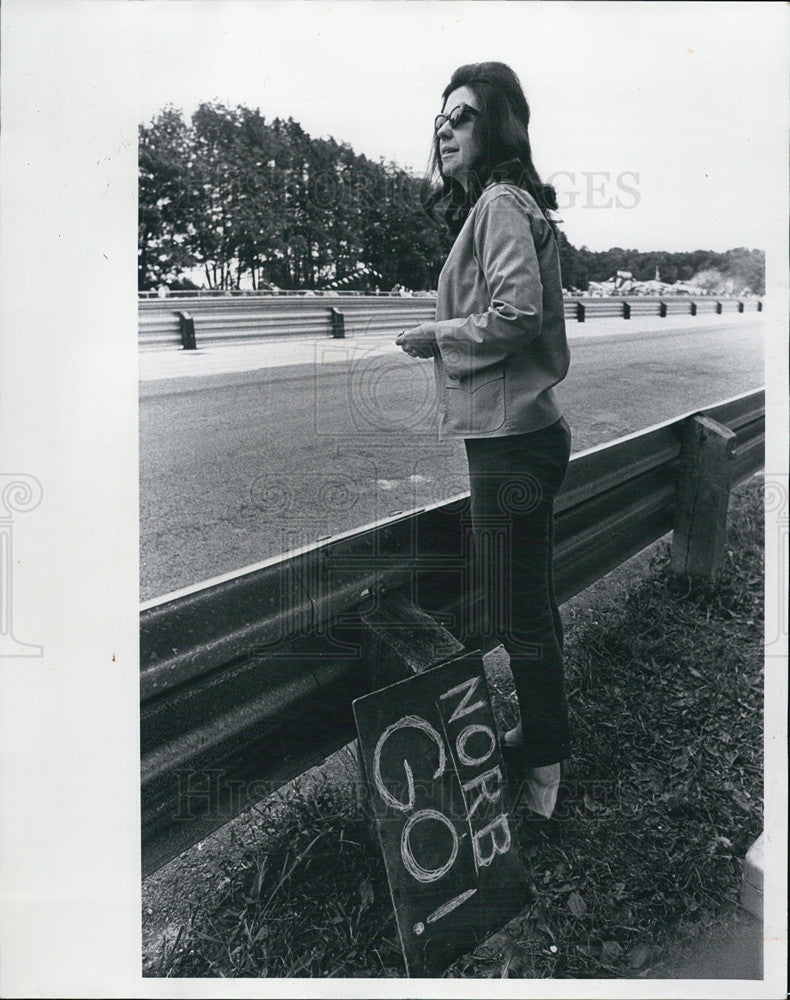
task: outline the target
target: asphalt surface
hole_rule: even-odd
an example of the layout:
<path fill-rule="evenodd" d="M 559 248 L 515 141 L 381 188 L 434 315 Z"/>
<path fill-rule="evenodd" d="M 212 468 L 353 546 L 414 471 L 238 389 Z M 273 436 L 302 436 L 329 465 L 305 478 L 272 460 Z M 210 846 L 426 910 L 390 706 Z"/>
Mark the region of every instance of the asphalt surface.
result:
<path fill-rule="evenodd" d="M 299 342 L 217 346 L 190 357 L 176 349 L 140 357 L 140 516 L 141 600 L 147 600 L 394 513 L 441 500 L 468 488 L 462 442 L 437 442 L 431 364 L 409 359 L 383 337 L 373 342 Z M 574 453 L 764 384 L 762 316 L 748 314 L 712 317 L 601 321 L 570 329 L 572 358 L 570 374 L 559 388 L 560 401 L 573 433 Z"/>

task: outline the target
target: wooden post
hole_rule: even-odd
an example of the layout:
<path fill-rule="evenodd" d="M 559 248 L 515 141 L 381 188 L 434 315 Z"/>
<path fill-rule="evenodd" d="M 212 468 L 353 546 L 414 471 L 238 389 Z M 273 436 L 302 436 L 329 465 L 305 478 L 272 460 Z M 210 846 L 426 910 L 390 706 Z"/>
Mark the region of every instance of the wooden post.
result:
<path fill-rule="evenodd" d="M 665 318 L 667 315 L 667 303 L 664 301 L 660 301 L 660 309 L 659 314 L 661 318 Z"/>
<path fill-rule="evenodd" d="M 631 307 L 629 302 L 623 301 L 622 305 L 623 313 L 623 318 L 627 320 L 631 318 Z"/>
<path fill-rule="evenodd" d="M 463 652 L 464 645 L 425 612 L 405 596 L 397 592 L 385 596 L 373 609 L 360 615 L 373 639 L 369 651 L 372 666 L 371 690 L 375 690 L 426 670 Z"/>
<path fill-rule="evenodd" d="M 672 568 L 674 572 L 711 579 L 722 561 L 726 539 L 726 522 L 736 437 L 733 431 L 704 415 L 689 417 L 684 427 L 674 529 L 672 543 Z"/>
<path fill-rule="evenodd" d="M 580 301 L 576 301 L 576 311 L 577 315 L 576 317 L 578 322 L 585 322 L 585 305 Z"/>
<path fill-rule="evenodd" d="M 695 316 L 697 315 L 697 304 L 695 301 L 691 301 L 690 306 L 690 315 Z"/>
<path fill-rule="evenodd" d="M 425 671 L 463 652 L 464 645 L 404 595 L 394 592 L 380 600 L 375 607 L 361 615 L 371 641 L 365 643 L 364 656 L 369 658 L 371 673 L 370 689 L 374 691 Z M 360 762 L 357 789 L 357 802 L 365 815 L 369 810 L 369 794 Z M 371 819 L 369 832 L 373 841 L 378 839 Z"/>
<path fill-rule="evenodd" d="M 716 313 L 718 314 L 722 314 L 723 309 L 722 302 L 717 300 L 716 303 Z"/>

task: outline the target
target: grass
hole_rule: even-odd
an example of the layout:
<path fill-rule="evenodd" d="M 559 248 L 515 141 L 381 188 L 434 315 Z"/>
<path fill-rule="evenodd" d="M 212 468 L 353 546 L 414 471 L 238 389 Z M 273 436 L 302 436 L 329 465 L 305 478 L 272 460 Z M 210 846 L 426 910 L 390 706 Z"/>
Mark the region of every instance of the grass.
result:
<path fill-rule="evenodd" d="M 622 601 L 592 610 L 566 610 L 568 692 L 576 745 L 570 794 L 549 836 L 525 835 L 521 853 L 532 884 L 532 902 L 516 920 L 450 967 L 447 976 L 589 978 L 662 976 L 673 956 L 720 928 L 736 913 L 742 858 L 762 828 L 762 664 L 763 569 L 762 480 L 752 480 L 732 492 L 725 563 L 713 584 L 695 584 L 671 575 L 666 545 L 653 560 L 649 574 Z M 405 975 L 382 861 L 352 787 L 323 784 L 293 794 L 271 816 L 261 815 L 260 847 L 228 866 L 226 885 L 148 968 L 153 976 L 346 976 L 395 977 Z M 494 681 L 491 688 L 495 711 L 505 723 L 512 717 L 510 689 Z"/>

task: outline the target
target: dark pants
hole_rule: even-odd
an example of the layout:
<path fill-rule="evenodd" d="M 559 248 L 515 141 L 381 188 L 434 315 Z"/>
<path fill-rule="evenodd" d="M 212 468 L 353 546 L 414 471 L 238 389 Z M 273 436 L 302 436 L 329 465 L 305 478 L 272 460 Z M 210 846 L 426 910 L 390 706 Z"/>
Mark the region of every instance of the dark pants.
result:
<path fill-rule="evenodd" d="M 563 629 L 553 585 L 553 501 L 566 473 L 570 452 L 570 430 L 563 418 L 550 427 L 526 434 L 503 437 L 465 440 L 471 487 L 472 530 L 474 539 L 473 585 L 483 597 L 473 613 L 472 633 L 496 637 L 509 653 L 524 735 L 525 762 L 532 767 L 555 763 L 569 756 L 570 744 L 563 671 Z"/>

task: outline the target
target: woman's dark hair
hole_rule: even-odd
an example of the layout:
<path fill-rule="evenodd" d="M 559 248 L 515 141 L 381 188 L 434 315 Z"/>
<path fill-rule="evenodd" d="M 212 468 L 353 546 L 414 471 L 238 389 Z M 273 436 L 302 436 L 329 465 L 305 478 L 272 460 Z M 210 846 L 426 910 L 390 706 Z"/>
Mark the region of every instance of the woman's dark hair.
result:
<path fill-rule="evenodd" d="M 468 191 L 457 181 L 442 174 L 438 135 L 434 136 L 428 171 L 428 185 L 435 185 L 440 180 L 441 187 L 433 189 L 426 202 L 426 208 L 433 214 L 434 206 L 443 209 L 444 218 L 453 233 L 457 234 L 470 210 L 485 186 L 491 180 L 508 181 L 525 189 L 534 199 L 554 229 L 555 225 L 549 213 L 557 208 L 556 192 L 552 185 L 543 183 L 534 167 L 528 130 L 530 110 L 519 79 L 511 68 L 499 61 L 463 65 L 455 71 L 442 96 L 443 105 L 449 95 L 459 87 L 468 87 L 478 99 L 480 114 L 473 119 L 473 134 L 483 154 L 470 177 Z"/>

